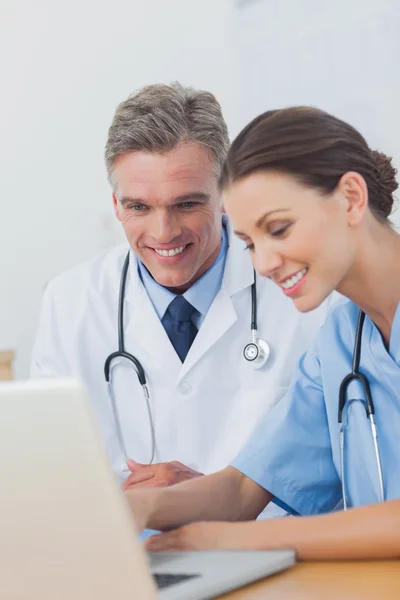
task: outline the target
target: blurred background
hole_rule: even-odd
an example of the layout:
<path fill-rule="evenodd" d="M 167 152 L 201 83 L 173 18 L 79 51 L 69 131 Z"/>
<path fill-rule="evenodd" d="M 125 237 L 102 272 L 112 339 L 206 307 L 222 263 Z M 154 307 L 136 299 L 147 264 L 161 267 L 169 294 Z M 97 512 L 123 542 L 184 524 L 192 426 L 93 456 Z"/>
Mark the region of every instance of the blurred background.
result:
<path fill-rule="evenodd" d="M 124 239 L 113 214 L 110 190 L 106 179 L 103 154 L 107 131 L 117 104 L 142 85 L 175 81 L 212 91 L 220 101 L 232 139 L 251 118 L 268 109 L 307 103 L 327 110 L 357 126 L 373 147 L 393 156 L 396 167 L 400 167 L 400 0 L 176 0 L 71 0 L 64 2 L 49 0 L 0 0 L 0 151 L 1 167 L 0 190 L 0 350 L 15 351 L 14 374 L 19 379 L 27 376 L 42 292 L 49 278 Z M 400 227 L 400 213 L 393 213 L 393 222 Z"/>

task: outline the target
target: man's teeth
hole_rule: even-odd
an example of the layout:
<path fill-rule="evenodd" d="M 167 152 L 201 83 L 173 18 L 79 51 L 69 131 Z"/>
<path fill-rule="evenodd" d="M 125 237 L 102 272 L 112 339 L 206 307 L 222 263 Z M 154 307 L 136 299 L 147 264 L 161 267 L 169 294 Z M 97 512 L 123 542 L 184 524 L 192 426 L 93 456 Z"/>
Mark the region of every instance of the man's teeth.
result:
<path fill-rule="evenodd" d="M 282 283 L 281 287 L 285 289 L 289 289 L 293 287 L 306 273 L 308 269 L 306 268 L 305 268 L 298 272 L 290 278 Z"/>
<path fill-rule="evenodd" d="M 166 250 L 154 249 L 157 254 L 161 256 L 167 257 L 176 255 L 182 253 L 183 251 L 186 247 L 186 245 L 174 249 Z"/>

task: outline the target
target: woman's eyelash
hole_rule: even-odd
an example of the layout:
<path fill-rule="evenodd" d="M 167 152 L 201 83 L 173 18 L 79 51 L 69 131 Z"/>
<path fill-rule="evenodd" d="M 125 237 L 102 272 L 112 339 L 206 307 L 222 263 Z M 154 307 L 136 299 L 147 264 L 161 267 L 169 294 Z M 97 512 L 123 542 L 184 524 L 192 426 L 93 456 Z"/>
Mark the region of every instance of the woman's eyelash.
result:
<path fill-rule="evenodd" d="M 287 225 L 279 229 L 272 232 L 271 231 L 271 235 L 275 237 L 279 237 L 279 236 L 284 234 L 287 230 L 289 226 L 290 225 Z"/>
<path fill-rule="evenodd" d="M 275 237 L 279 237 L 285 234 L 285 233 L 288 229 L 290 227 L 290 223 L 274 231 L 267 232 L 272 236 Z M 245 246 L 244 250 L 250 250 L 250 251 L 254 250 L 254 245 L 253 243 L 249 243 Z"/>

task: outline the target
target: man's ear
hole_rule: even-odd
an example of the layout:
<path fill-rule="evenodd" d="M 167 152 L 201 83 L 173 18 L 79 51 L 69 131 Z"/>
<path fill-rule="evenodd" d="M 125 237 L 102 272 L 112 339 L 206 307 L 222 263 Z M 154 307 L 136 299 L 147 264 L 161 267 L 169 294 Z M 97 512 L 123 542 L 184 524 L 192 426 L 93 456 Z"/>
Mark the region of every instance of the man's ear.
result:
<path fill-rule="evenodd" d="M 337 191 L 343 200 L 349 225 L 356 228 L 362 220 L 368 207 L 368 189 L 365 180 L 359 173 L 350 171 L 344 174 L 341 178 L 337 187 Z"/>
<path fill-rule="evenodd" d="M 116 197 L 114 193 L 112 195 L 113 200 L 114 212 L 116 217 L 120 222 L 121 220 L 121 216 L 119 211 L 120 207 L 120 206 Z"/>

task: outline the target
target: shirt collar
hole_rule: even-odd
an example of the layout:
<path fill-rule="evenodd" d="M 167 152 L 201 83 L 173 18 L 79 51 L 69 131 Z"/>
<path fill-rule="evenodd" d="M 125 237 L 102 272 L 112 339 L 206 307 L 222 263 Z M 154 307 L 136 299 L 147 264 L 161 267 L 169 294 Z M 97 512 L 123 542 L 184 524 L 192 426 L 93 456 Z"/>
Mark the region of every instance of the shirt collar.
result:
<path fill-rule="evenodd" d="M 202 277 L 191 286 L 183 295 L 188 302 L 204 317 L 207 313 L 211 305 L 221 286 L 224 270 L 227 251 L 229 244 L 225 224 L 223 222 L 221 246 L 218 256 L 210 268 L 204 273 Z M 176 295 L 156 282 L 144 265 L 137 258 L 138 271 L 143 284 L 160 320 L 162 320 L 169 305 Z"/>

